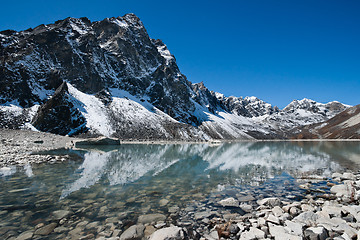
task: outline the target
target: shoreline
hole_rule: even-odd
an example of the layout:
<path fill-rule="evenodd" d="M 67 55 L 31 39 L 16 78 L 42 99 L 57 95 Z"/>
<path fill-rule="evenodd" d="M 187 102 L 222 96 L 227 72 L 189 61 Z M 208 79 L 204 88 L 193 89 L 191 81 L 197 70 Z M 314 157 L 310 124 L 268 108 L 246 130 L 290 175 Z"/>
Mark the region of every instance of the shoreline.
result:
<path fill-rule="evenodd" d="M 58 160 L 62 161 L 66 161 L 66 156 L 59 159 L 51 155 L 43 155 L 35 154 L 33 153 L 65 148 L 66 149 L 76 149 L 74 145 L 76 141 L 80 141 L 88 139 L 97 139 L 95 138 L 91 138 L 71 137 L 42 132 L 38 132 L 30 130 L 22 130 L 0 129 L 0 166 L 15 165 L 24 165 L 30 163 L 40 163 L 49 162 L 51 163 Z M 255 142 L 360 142 L 360 139 L 251 139 L 253 140 L 245 139 L 221 140 L 215 139 L 207 141 L 162 140 L 126 140 L 116 139 L 121 144 L 158 144 L 162 145 L 167 144 L 207 144 L 215 146 L 226 143 Z"/>

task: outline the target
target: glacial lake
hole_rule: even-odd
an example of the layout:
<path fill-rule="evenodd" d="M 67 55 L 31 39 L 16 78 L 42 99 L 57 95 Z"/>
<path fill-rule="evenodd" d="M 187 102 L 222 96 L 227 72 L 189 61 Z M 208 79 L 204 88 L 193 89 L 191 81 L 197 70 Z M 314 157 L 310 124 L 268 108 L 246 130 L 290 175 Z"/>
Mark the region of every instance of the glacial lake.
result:
<path fill-rule="evenodd" d="M 72 160 L 64 162 L 10 167 L 0 169 L 0 236 L 16 236 L 22 232 L 33 229 L 38 224 L 47 224 L 53 220 L 53 212 L 59 210 L 67 210 L 72 213 L 69 225 L 81 222 L 96 222 L 99 226 L 107 224 L 115 217 L 120 228 L 124 229 L 135 223 L 140 215 L 155 213 L 169 215 L 169 207 L 176 206 L 181 210 L 193 205 L 196 201 L 205 203 L 207 199 L 213 198 L 215 204 L 217 198 L 249 196 L 278 196 L 284 198 L 300 199 L 307 194 L 305 190 L 299 188 L 299 184 L 295 179 L 315 175 L 330 179 L 332 172 L 348 170 L 358 171 L 360 164 L 360 142 L 353 141 L 281 142 L 247 142 L 212 144 L 125 144 L 115 147 L 107 147 L 79 150 L 59 150 L 50 153 L 58 155 L 70 155 Z M 326 182 L 319 180 L 319 187 L 327 191 Z M 59 231 L 51 234 L 60 238 L 67 233 Z M 97 231 L 89 227 L 88 232 Z"/>

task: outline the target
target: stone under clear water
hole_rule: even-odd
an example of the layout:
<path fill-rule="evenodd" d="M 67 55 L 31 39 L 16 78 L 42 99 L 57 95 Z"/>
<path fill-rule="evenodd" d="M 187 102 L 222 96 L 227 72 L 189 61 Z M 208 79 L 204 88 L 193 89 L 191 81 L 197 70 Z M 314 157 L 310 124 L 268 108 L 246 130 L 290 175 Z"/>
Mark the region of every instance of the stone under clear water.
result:
<path fill-rule="evenodd" d="M 216 210 L 218 200 L 227 197 L 236 197 L 240 199 L 256 198 L 262 196 L 276 196 L 284 198 L 303 198 L 306 192 L 298 187 L 297 178 L 313 175 L 319 177 L 330 178 L 332 173 L 346 169 L 357 169 L 360 162 L 360 142 L 282 142 L 246 142 L 215 144 L 124 144 L 115 148 L 107 147 L 92 149 L 55 151 L 51 154 L 61 155 L 66 154 L 72 156 L 73 160 L 60 163 L 5 167 L 0 169 L 0 236 L 16 236 L 29 230 L 33 231 L 37 224 L 43 225 L 67 219 L 62 229 L 59 223 L 49 236 L 66 236 L 79 224 L 83 224 L 81 230 L 96 234 L 99 227 L 113 224 L 124 229 L 136 223 L 140 216 L 147 214 L 158 214 L 167 216 L 185 209 L 196 213 L 206 206 Z M 319 187 L 327 183 L 319 180 Z"/>

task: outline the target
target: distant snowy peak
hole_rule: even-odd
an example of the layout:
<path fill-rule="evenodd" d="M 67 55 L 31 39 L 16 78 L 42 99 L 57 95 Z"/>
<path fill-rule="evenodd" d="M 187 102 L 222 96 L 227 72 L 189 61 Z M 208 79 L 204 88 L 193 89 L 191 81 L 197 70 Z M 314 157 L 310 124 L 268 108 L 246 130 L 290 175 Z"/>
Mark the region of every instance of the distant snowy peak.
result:
<path fill-rule="evenodd" d="M 336 101 L 331 102 L 324 104 L 325 103 L 320 103 L 310 99 L 305 98 L 301 100 L 294 100 L 288 105 L 283 109 L 284 112 L 291 113 L 295 112 L 300 109 L 313 113 L 318 114 L 329 117 L 332 117 L 348 108 L 349 106 L 340 103 Z"/>

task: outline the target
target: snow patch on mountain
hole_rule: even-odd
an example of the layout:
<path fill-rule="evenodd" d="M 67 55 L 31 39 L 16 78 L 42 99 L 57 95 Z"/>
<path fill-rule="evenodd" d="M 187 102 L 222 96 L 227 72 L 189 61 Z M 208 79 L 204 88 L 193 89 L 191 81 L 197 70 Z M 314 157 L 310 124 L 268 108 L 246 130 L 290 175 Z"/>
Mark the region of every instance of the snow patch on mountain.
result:
<path fill-rule="evenodd" d="M 110 121 L 106 112 L 106 108 L 104 104 L 96 97 L 92 95 L 83 93 L 75 88 L 71 84 L 67 83 L 68 88 L 70 93 L 74 98 L 78 100 L 77 105 L 75 105 L 80 111 L 85 118 L 86 118 L 87 122 L 86 126 L 91 129 L 98 131 L 101 135 L 109 137 L 115 132 L 111 125 Z"/>
<path fill-rule="evenodd" d="M 227 139 L 254 139 L 243 131 L 245 126 L 248 125 L 250 126 L 253 123 L 246 118 L 242 116 L 238 116 L 224 111 L 219 111 L 214 114 L 209 112 L 207 108 L 199 104 L 194 101 L 196 108 L 193 114 L 203 122 L 200 127 L 204 132 L 208 132 L 209 134 L 218 135 L 214 138 Z"/>
<path fill-rule="evenodd" d="M 157 46 L 158 51 L 161 55 L 162 57 L 166 59 L 166 64 L 170 64 L 169 63 L 173 58 L 173 57 L 168 49 L 166 45 L 162 45 L 164 46 Z"/>

